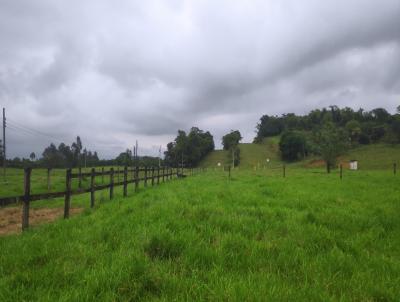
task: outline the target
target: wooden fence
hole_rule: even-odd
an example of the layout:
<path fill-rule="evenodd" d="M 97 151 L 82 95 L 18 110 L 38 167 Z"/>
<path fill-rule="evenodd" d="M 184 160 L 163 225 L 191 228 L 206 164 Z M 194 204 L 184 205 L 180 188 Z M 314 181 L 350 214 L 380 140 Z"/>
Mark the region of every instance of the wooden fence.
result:
<path fill-rule="evenodd" d="M 78 173 L 72 173 L 71 169 L 66 169 L 65 187 L 65 191 L 44 193 L 35 194 L 31 194 L 31 176 L 32 168 L 24 168 L 24 194 L 20 196 L 16 196 L 4 198 L 0 198 L 0 206 L 4 206 L 20 202 L 23 202 L 22 213 L 22 230 L 29 228 L 29 214 L 30 202 L 47 199 L 64 197 L 64 218 L 68 218 L 70 210 L 71 196 L 86 193 L 90 193 L 90 207 L 94 207 L 95 203 L 95 192 L 100 190 L 109 189 L 109 198 L 113 199 L 115 186 L 123 186 L 123 196 L 127 197 L 128 184 L 134 183 L 134 192 L 138 191 L 139 183 L 143 182 L 146 188 L 149 184 L 153 186 L 167 180 L 171 180 L 174 177 L 180 178 L 186 176 L 183 168 L 157 167 L 138 167 L 129 168 L 126 166 L 121 170 L 112 168 L 106 172 L 103 167 L 100 172 L 92 168 L 91 172 L 82 172 L 80 168 Z M 90 177 L 90 187 L 86 188 L 82 188 L 82 179 L 86 177 Z M 78 179 L 78 189 L 72 191 L 72 179 Z M 96 177 L 102 177 L 102 185 L 96 185 Z M 119 177 L 122 173 L 124 180 L 115 182 L 115 176 Z M 104 184 L 104 176 L 109 176 L 110 181 L 108 184 Z M 192 176 L 195 169 L 186 169 Z M 131 173 L 132 178 L 128 181 L 128 173 Z M 143 176 L 139 177 L 142 171 Z"/>

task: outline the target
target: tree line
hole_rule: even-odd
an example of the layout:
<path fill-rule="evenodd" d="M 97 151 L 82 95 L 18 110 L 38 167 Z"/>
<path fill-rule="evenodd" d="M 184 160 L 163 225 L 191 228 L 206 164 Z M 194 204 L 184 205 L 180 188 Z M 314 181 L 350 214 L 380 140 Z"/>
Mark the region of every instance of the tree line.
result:
<path fill-rule="evenodd" d="M 335 106 L 331 106 L 327 108 L 313 110 L 306 115 L 301 116 L 291 113 L 280 116 L 273 116 L 263 115 L 256 127 L 257 133 L 254 142 L 259 143 L 268 137 L 280 135 L 280 141 L 279 145 L 281 153 L 282 159 L 292 161 L 300 159 L 312 154 L 321 156 L 326 162 L 328 172 L 335 166 L 337 157 L 350 148 L 362 144 L 368 144 L 382 142 L 393 144 L 400 144 L 400 105 L 397 109 L 397 113 L 391 114 L 382 108 L 377 108 L 370 111 L 366 111 L 361 108 L 356 111 L 348 107 L 342 108 Z"/>
<path fill-rule="evenodd" d="M 133 156 L 132 151 L 128 149 L 124 152 L 120 153 L 115 159 L 100 159 L 96 151 L 87 150 L 83 146 L 81 138 L 78 135 L 76 139 L 70 146 L 64 143 L 60 143 L 57 147 L 52 143 L 44 149 L 41 157 L 37 158 L 36 154 L 33 151 L 28 158 L 22 158 L 16 157 L 12 159 L 7 159 L 7 166 L 11 167 L 20 168 L 27 167 L 27 166 L 39 168 L 70 168 L 85 167 L 108 166 L 118 165 L 121 166 L 131 166 L 135 164 L 150 166 L 157 166 L 164 161 L 156 157 L 146 156 Z M 0 161 L 3 162 L 3 158 L 2 145 L 0 140 L 0 148 L 1 152 Z"/>

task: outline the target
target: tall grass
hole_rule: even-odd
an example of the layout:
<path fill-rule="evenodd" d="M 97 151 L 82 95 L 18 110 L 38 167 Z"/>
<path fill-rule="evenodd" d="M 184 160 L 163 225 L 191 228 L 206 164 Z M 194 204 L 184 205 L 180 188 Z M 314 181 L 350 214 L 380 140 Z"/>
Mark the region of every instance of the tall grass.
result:
<path fill-rule="evenodd" d="M 399 201 L 400 179 L 387 172 L 346 172 L 341 182 L 336 172 L 328 175 L 319 170 L 288 169 L 286 179 L 274 171 L 234 171 L 231 180 L 223 172 L 211 172 L 141 190 L 127 198 L 118 197 L 112 201 L 105 200 L 93 210 L 88 209 L 79 216 L 34 228 L 23 234 L 0 238 L 0 301 L 127 301 L 148 300 L 169 301 L 174 300 L 277 301 L 396 301 L 400 296 L 400 205 Z"/>

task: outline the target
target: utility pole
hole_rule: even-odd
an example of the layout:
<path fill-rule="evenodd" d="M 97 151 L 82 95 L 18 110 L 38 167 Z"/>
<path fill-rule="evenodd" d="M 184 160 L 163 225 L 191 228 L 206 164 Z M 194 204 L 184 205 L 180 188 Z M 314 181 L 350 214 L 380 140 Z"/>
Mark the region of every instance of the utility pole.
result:
<path fill-rule="evenodd" d="M 159 153 L 159 167 L 161 167 L 161 146 L 160 144 Z"/>
<path fill-rule="evenodd" d="M 3 172 L 4 182 L 6 179 L 6 135 L 5 133 L 6 125 L 5 108 L 3 108 Z"/>
<path fill-rule="evenodd" d="M 138 140 L 136 140 L 136 166 L 139 166 L 139 162 L 138 151 Z"/>
<path fill-rule="evenodd" d="M 133 146 L 133 155 L 132 162 L 132 166 L 135 166 L 136 158 L 136 146 Z"/>

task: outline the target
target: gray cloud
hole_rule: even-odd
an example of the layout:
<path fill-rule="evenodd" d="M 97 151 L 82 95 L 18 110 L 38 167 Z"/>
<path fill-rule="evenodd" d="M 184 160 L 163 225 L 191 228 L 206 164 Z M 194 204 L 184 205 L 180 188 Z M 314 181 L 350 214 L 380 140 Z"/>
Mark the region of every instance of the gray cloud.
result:
<path fill-rule="evenodd" d="M 304 113 L 313 108 L 335 104 L 369 109 L 381 106 L 393 111 L 400 101 L 400 4 L 399 0 L 301 1 L 290 0 L 218 1 L 121 1 L 117 2 L 92 0 L 80 2 L 40 0 L 35 2 L 3 0 L 0 4 L 0 103 L 6 107 L 9 119 L 69 143 L 79 134 L 88 146 L 99 151 L 102 156 L 113 156 L 140 140 L 143 152 L 157 154 L 158 146 L 172 140 L 177 130 L 197 126 L 212 131 L 218 144 L 222 135 L 231 129 L 241 129 L 246 141 L 251 141 L 258 118 L 263 114 L 279 114 L 287 112 Z M 10 155 L 27 156 L 31 150 L 39 152 L 53 139 L 44 136 L 40 138 L 11 128 L 9 134 Z"/>

